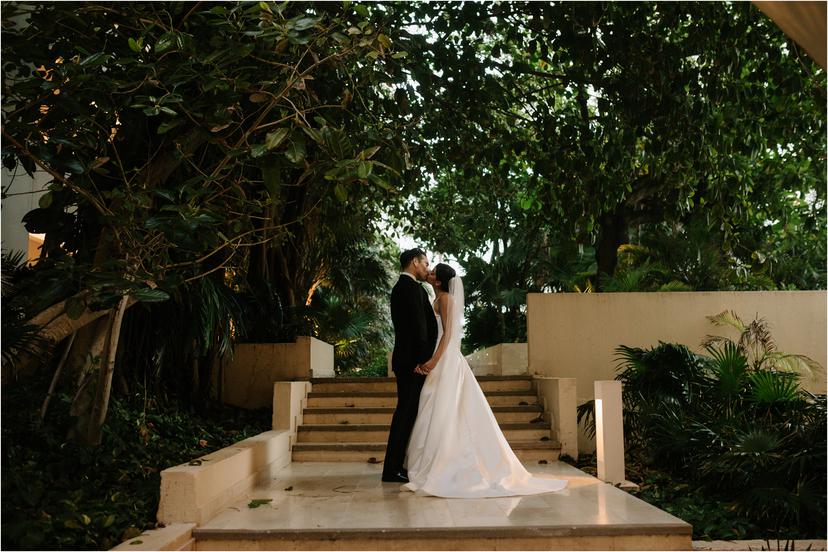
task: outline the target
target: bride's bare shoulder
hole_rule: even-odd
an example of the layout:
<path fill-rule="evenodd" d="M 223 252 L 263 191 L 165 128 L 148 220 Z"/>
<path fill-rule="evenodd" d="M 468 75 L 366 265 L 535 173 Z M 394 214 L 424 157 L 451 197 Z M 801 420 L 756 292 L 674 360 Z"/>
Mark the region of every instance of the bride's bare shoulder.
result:
<path fill-rule="evenodd" d="M 437 301 L 438 307 L 441 312 L 445 312 L 449 303 L 449 295 L 446 293 L 444 293 L 437 297 Z"/>

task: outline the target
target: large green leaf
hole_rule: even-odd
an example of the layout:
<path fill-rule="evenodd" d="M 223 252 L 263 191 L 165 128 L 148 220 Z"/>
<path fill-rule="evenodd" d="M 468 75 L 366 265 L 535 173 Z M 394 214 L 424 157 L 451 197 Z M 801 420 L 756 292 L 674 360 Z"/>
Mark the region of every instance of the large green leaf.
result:
<path fill-rule="evenodd" d="M 304 135 L 294 133 L 291 137 L 285 152 L 285 156 L 291 163 L 298 164 L 302 162 L 305 158 L 306 153 Z"/>
<path fill-rule="evenodd" d="M 136 300 L 147 303 L 168 301 L 170 297 L 168 293 L 160 289 L 144 288 L 129 292 Z"/>
<path fill-rule="evenodd" d="M 277 148 L 284 140 L 290 133 L 290 129 L 284 127 L 272 131 L 267 134 L 265 140 L 265 145 L 268 151 Z"/>

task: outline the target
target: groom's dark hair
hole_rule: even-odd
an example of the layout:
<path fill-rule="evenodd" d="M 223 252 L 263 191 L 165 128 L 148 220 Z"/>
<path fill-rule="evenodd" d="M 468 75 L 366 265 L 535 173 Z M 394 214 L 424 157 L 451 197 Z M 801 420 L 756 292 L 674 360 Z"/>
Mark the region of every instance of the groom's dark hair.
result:
<path fill-rule="evenodd" d="M 414 248 L 404 251 L 400 256 L 400 269 L 405 270 L 414 258 L 423 257 L 427 254 L 420 248 Z"/>

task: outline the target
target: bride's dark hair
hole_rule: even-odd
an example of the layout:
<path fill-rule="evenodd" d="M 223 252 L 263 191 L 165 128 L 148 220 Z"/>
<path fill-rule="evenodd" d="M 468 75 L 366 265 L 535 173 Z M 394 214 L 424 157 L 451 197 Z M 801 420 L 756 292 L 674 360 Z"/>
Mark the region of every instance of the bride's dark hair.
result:
<path fill-rule="evenodd" d="M 441 291 L 448 292 L 449 290 L 449 281 L 456 276 L 456 271 L 450 266 L 443 263 L 438 263 L 435 268 L 435 275 L 436 279 L 439 283 L 439 287 Z"/>

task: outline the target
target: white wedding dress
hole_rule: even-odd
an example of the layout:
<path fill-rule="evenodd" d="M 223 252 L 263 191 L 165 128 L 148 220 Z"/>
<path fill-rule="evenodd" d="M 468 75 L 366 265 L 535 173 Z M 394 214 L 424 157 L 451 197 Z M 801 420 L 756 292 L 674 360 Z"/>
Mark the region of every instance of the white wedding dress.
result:
<path fill-rule="evenodd" d="M 561 490 L 567 485 L 566 481 L 533 476 L 524 467 L 511 449 L 500 428 L 484 394 L 460 349 L 462 332 L 463 292 L 462 280 L 458 277 L 450 279 L 448 308 L 445 322 L 438 317 L 438 346 L 444 331 L 449 341 L 438 363 L 427 377 L 421 392 L 417 417 L 407 449 L 406 462 L 409 480 L 401 489 L 421 494 L 450 498 L 475 498 L 529 495 Z"/>

